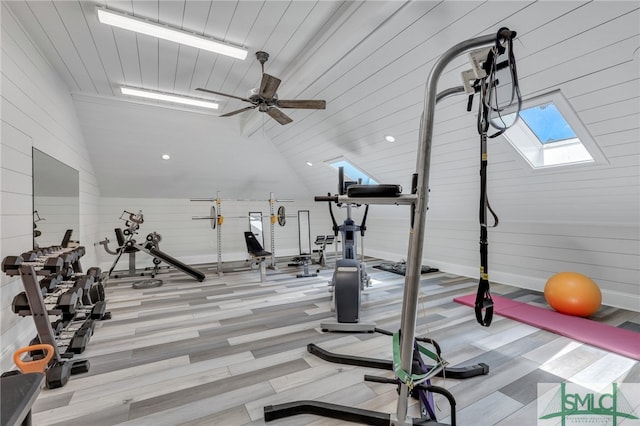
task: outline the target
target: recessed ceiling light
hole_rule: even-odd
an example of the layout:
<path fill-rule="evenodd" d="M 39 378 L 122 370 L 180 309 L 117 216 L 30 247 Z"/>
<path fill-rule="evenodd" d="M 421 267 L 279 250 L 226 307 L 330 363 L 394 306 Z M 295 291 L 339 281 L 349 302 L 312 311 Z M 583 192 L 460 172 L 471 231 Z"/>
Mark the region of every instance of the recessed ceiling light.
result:
<path fill-rule="evenodd" d="M 390 135 L 386 135 L 388 136 L 385 136 L 385 140 L 388 142 L 395 142 L 396 138 Z"/>
<path fill-rule="evenodd" d="M 212 109 L 218 109 L 219 105 L 217 103 L 202 99 L 182 96 L 155 91 L 126 87 L 122 86 L 121 89 L 121 93 L 127 95 L 153 99 L 170 102 L 195 106 Z"/>
<path fill-rule="evenodd" d="M 96 7 L 99 22 L 132 31 L 148 35 L 162 39 L 221 54 L 243 60 L 247 57 L 248 50 L 238 47 L 209 38 L 190 33 L 161 24 L 138 18 L 125 14 L 106 9 L 101 7 Z"/>
<path fill-rule="evenodd" d="M 314 165 L 310 162 L 308 161 L 307 160 L 306 164 L 311 167 L 312 166 Z"/>
<path fill-rule="evenodd" d="M 160 157 L 164 160 L 169 160 L 171 158 L 169 154 L 164 154 Z"/>

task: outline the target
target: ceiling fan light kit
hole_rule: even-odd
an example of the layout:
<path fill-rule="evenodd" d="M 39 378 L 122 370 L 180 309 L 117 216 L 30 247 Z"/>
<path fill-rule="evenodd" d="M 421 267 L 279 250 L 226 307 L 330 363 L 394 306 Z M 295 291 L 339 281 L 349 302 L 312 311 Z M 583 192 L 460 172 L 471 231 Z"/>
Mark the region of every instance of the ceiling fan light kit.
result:
<path fill-rule="evenodd" d="M 249 52 L 245 49 L 219 41 L 173 28 L 167 25 L 161 24 L 97 6 L 96 11 L 99 22 L 109 25 L 162 39 L 232 57 L 238 59 L 244 60 Z"/>
<path fill-rule="evenodd" d="M 281 83 L 281 80 L 264 72 L 264 63 L 269 59 L 269 54 L 259 50 L 256 54 L 256 59 L 260 62 L 262 71 L 262 77 L 259 89 L 253 92 L 249 98 L 245 98 L 203 88 L 198 88 L 195 90 L 236 99 L 252 104 L 252 105 L 223 114 L 219 117 L 229 117 L 258 107 L 258 111 L 265 113 L 282 125 L 292 122 L 293 120 L 278 108 L 313 109 L 326 109 L 326 101 L 322 100 L 279 100 L 276 91 Z"/>

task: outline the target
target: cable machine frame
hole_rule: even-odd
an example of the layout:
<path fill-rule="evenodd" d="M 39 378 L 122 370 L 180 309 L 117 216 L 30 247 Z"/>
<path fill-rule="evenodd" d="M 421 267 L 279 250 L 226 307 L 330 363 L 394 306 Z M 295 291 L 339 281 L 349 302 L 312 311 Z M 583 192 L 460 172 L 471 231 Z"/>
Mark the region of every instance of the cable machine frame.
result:
<path fill-rule="evenodd" d="M 426 226 L 426 217 L 428 201 L 431 154 L 436 103 L 438 99 L 437 86 L 439 79 L 447 65 L 460 55 L 471 50 L 494 45 L 497 37 L 495 33 L 462 41 L 451 47 L 439 57 L 429 74 L 427 80 L 423 112 L 420 125 L 418 151 L 416 166 L 417 179 L 415 179 L 411 195 L 401 195 L 397 197 L 358 197 L 354 198 L 347 195 L 339 195 L 332 197 L 336 202 L 349 203 L 399 205 L 410 205 L 412 209 L 412 218 L 409 239 L 401 321 L 402 338 L 400 344 L 400 368 L 406 372 L 411 372 L 413 356 L 422 260 Z M 408 418 L 408 400 L 410 396 L 410 388 L 401 382 L 395 415 L 391 414 L 314 401 L 301 401 L 264 407 L 265 421 L 286 417 L 297 414 L 316 414 L 355 422 L 364 421 L 369 424 L 404 426 L 416 424 L 414 420 L 420 423 L 421 419 Z M 516 33 L 504 27 L 498 32 L 498 37 L 507 40 L 514 38 Z M 460 92 L 459 88 L 455 88 L 439 97 Z"/>

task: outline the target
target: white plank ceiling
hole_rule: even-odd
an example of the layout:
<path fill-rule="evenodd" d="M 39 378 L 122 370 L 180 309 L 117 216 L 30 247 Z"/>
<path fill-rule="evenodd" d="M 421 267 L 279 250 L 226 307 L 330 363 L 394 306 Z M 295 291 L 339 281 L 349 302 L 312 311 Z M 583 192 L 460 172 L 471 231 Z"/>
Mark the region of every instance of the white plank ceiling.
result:
<path fill-rule="evenodd" d="M 436 59 L 454 43 L 507 26 L 519 32 L 515 46 L 522 94 L 524 98 L 560 88 L 606 156 L 609 164 L 594 168 L 535 173 L 527 169 L 503 138 L 490 142 L 492 192 L 496 203 L 527 219 L 564 200 L 571 199 L 567 216 L 589 209 L 593 220 L 637 221 L 640 153 L 640 3 L 636 1 L 483 2 L 479 1 L 172 1 L 10 1 L 9 6 L 70 89 L 104 196 L 185 198 L 212 195 L 216 189 L 230 196 L 269 191 L 300 197 L 335 191 L 335 173 L 322 162 L 343 155 L 383 182 L 400 183 L 407 189 L 414 166 L 425 80 Z M 441 207 L 433 212 L 450 218 L 463 210 L 475 216 L 478 153 L 474 114 L 465 111 L 465 96 L 445 100 L 437 109 L 431 185 Z M 326 99 L 325 111 L 285 110 L 295 121 L 284 126 L 255 111 L 224 119 L 207 112 L 136 101 L 118 93 L 121 84 L 199 97 L 198 86 L 243 97 L 260 82 L 260 67 L 253 54 L 261 49 L 271 54 L 264 70 L 284 81 L 277 93 L 281 99 Z M 102 25 L 96 19 L 96 4 L 246 47 L 250 53 L 245 62 Z M 469 68 L 462 57 L 451 65 L 440 82 L 441 89 L 460 85 L 460 71 Z M 240 101 L 211 95 L 220 103 L 222 114 L 246 106 Z M 175 159 L 167 164 L 158 159 L 161 153 L 170 152 Z M 398 140 L 392 144 L 383 141 L 388 133 Z"/>

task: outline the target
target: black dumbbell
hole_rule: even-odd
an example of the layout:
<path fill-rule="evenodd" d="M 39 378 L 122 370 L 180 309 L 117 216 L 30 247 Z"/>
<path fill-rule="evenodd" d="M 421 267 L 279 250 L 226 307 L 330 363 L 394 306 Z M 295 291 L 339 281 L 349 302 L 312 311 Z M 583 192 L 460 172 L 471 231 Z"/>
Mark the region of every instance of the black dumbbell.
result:
<path fill-rule="evenodd" d="M 39 283 L 40 287 L 44 289 L 48 292 L 54 291 L 59 284 L 64 280 L 61 274 L 52 274 L 42 279 Z"/>
<path fill-rule="evenodd" d="M 82 296 L 82 289 L 74 287 L 61 294 L 58 298 L 56 307 L 61 310 L 65 314 L 75 314 L 78 304 Z"/>
<path fill-rule="evenodd" d="M 63 259 L 59 257 L 51 257 L 46 259 L 42 268 L 47 274 L 57 273 L 61 273 L 64 265 Z"/>
<path fill-rule="evenodd" d="M 90 292 L 90 288 L 94 285 L 94 281 L 93 277 L 84 275 L 75 278 L 73 288 L 78 288 L 82 289 L 82 296 L 81 300 L 84 305 L 89 305 L 93 303 L 91 297 Z"/>
<path fill-rule="evenodd" d="M 25 262 L 35 262 L 40 255 L 40 252 L 37 252 L 33 250 L 21 254 L 21 256 Z"/>
<path fill-rule="evenodd" d="M 69 253 L 65 253 L 58 255 L 58 258 L 62 259 L 64 267 L 70 266 L 77 258 L 77 255 L 72 252 L 67 252 Z"/>
<path fill-rule="evenodd" d="M 52 331 L 53 329 L 54 334 L 58 334 L 63 330 L 65 325 L 63 320 L 61 319 L 59 319 L 51 323 Z"/>
<path fill-rule="evenodd" d="M 71 352 L 75 354 L 79 354 L 84 351 L 88 343 L 91 336 L 92 336 L 95 324 L 93 320 L 88 320 L 75 332 L 67 349 L 67 352 Z"/>
<path fill-rule="evenodd" d="M 3 259 L 1 267 L 2 267 L 2 271 L 6 273 L 7 275 L 12 276 L 19 275 L 20 271 L 19 270 L 23 262 L 23 258 L 20 256 L 8 256 Z"/>
<path fill-rule="evenodd" d="M 77 276 L 73 278 L 73 287 L 83 288 L 83 291 L 88 291 L 91 286 L 92 286 L 94 282 L 94 278 L 93 276 L 85 275 L 80 275 L 82 276 Z"/>
<path fill-rule="evenodd" d="M 89 290 L 89 296 L 91 300 L 92 304 L 94 304 L 99 301 L 104 301 L 105 299 L 105 294 L 104 285 L 100 282 L 96 282 Z"/>
<path fill-rule="evenodd" d="M 20 292 L 13 298 L 12 305 L 12 311 L 17 314 L 22 311 L 31 311 L 28 299 L 25 292 Z"/>
<path fill-rule="evenodd" d="M 101 280 L 102 274 L 101 268 L 97 267 L 92 267 L 87 270 L 86 275 L 91 276 L 93 277 L 95 282 L 97 282 Z"/>

